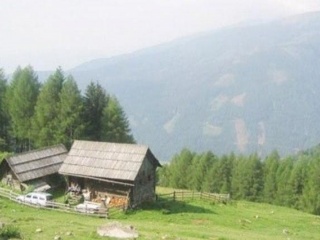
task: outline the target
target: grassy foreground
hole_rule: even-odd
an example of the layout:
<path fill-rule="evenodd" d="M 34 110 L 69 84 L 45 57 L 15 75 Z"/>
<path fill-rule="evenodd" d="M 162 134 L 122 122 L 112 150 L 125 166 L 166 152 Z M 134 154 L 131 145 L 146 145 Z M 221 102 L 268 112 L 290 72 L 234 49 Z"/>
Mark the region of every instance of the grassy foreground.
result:
<path fill-rule="evenodd" d="M 145 206 L 141 209 L 124 214 L 119 214 L 116 219 L 103 219 L 47 210 L 31 208 L 17 204 L 5 199 L 0 198 L 0 222 L 11 223 L 18 226 L 23 238 L 30 240 L 54 239 L 54 236 L 59 235 L 63 240 L 68 239 L 108 239 L 97 236 L 96 231 L 97 227 L 116 221 L 121 223 L 133 225 L 137 230 L 139 234 L 139 239 L 165 239 L 169 240 L 178 239 L 184 239 L 188 240 L 195 239 L 215 239 L 219 240 L 236 239 L 286 240 L 303 239 L 320 239 L 320 216 L 316 216 L 290 209 L 266 204 L 253 203 L 241 201 L 228 204 L 216 204 L 199 201 L 175 202 L 166 202 Z M 43 231 L 37 233 L 36 229 L 40 229 Z"/>

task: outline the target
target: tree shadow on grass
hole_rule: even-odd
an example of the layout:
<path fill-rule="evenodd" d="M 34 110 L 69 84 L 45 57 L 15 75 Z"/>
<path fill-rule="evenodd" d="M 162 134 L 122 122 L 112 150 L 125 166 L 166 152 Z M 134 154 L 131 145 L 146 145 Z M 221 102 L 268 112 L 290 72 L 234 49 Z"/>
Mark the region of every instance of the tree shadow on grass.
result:
<path fill-rule="evenodd" d="M 213 211 L 205 207 L 197 206 L 191 202 L 180 201 L 166 200 L 158 200 L 158 201 L 151 203 L 146 203 L 141 206 L 140 207 L 141 210 L 156 210 L 160 211 L 164 214 L 171 214 L 190 213 L 198 213 L 213 214 L 217 214 Z"/>

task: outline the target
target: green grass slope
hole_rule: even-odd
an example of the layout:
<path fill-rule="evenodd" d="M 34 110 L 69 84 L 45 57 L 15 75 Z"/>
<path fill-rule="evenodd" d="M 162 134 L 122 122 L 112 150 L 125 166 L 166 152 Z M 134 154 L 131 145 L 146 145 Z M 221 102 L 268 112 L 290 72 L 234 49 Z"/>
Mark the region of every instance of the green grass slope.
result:
<path fill-rule="evenodd" d="M 13 224 L 19 228 L 24 239 L 40 240 L 45 239 L 53 239 L 57 234 L 64 239 L 108 239 L 97 236 L 96 231 L 97 227 L 116 221 L 125 224 L 129 224 L 136 228 L 139 234 L 139 239 L 184 239 L 188 240 L 199 239 L 246 239 L 277 240 L 292 239 L 320 239 L 320 217 L 287 208 L 263 204 L 240 201 L 231 203 L 226 205 L 222 204 L 216 204 L 199 201 L 175 202 L 165 202 L 147 206 L 141 209 L 124 214 L 115 215 L 113 219 L 105 219 L 40 209 L 36 209 L 20 205 L 0 197 L 0 221 L 9 224 Z M 36 230 L 40 228 L 43 232 L 37 233 Z"/>

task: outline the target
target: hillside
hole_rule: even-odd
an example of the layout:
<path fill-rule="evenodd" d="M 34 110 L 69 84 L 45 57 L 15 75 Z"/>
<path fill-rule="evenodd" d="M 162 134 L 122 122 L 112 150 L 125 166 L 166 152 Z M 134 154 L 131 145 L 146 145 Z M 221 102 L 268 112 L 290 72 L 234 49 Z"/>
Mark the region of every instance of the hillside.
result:
<path fill-rule="evenodd" d="M 125 55 L 104 59 L 99 59 L 80 65 L 70 71 L 82 88 L 91 80 L 98 81 L 111 93 L 117 96 L 129 117 L 134 135 L 138 142 L 149 145 L 160 160 L 165 161 L 184 147 L 199 151 L 211 150 L 218 154 L 233 152 L 248 153 L 256 151 L 264 155 L 277 148 L 281 154 L 291 153 L 318 144 L 320 140 L 320 126 L 318 122 L 320 111 L 320 103 L 317 98 L 320 94 L 320 12 L 315 12 L 267 23 L 231 27 L 188 37 L 165 44 Z"/>
<path fill-rule="evenodd" d="M 149 206 L 125 215 L 120 215 L 114 219 L 104 219 L 59 212 L 28 207 L 11 202 L 0 197 L 0 223 L 12 224 L 18 227 L 23 239 L 54 239 L 55 236 L 61 236 L 63 240 L 72 239 L 86 240 L 91 239 L 106 239 L 97 236 L 96 229 L 101 226 L 114 222 L 118 222 L 124 224 L 133 226 L 138 231 L 139 235 L 138 239 L 161 239 L 172 240 L 177 239 L 194 240 L 199 239 L 240 240 L 255 239 L 268 240 L 299 239 L 310 240 L 319 238 L 319 231 L 320 221 L 319 217 L 294 210 L 270 205 L 246 202 L 235 202 L 226 205 L 222 204 L 212 204 L 200 201 L 182 202 L 178 202 L 162 205 Z"/>

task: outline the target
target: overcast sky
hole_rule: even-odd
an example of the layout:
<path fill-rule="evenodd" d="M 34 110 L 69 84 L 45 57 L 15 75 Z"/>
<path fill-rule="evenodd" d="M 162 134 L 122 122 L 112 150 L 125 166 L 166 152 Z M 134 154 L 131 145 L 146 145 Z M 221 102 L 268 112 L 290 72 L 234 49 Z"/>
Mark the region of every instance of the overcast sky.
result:
<path fill-rule="evenodd" d="M 0 0 L 0 68 L 4 69 L 6 73 L 11 73 L 19 64 L 23 67 L 29 64 L 33 66 L 35 70 L 54 70 L 60 65 L 65 71 L 82 63 L 96 58 L 107 57 L 119 54 L 126 53 L 172 40 L 184 36 L 242 22 L 254 20 L 269 20 L 306 12 L 320 10 L 320 0 Z"/>

